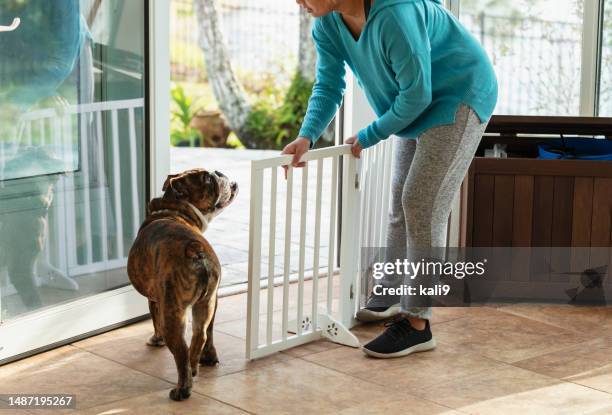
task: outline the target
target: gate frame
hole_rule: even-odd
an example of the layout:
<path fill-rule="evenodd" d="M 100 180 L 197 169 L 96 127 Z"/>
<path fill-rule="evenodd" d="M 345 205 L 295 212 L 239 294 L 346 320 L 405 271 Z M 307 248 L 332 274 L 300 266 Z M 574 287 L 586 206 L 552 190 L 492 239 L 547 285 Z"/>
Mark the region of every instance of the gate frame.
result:
<path fill-rule="evenodd" d="M 249 236 L 249 250 L 246 353 L 247 359 L 256 359 L 283 350 L 323 338 L 352 347 L 359 347 L 359 340 L 348 330 L 357 324 L 355 317 L 358 303 L 359 281 L 358 271 L 360 222 L 358 214 L 360 210 L 359 161 L 351 154 L 351 145 L 340 145 L 307 152 L 300 161 L 315 161 L 337 156 L 342 162 L 342 175 L 337 184 L 341 186 L 341 216 L 342 220 L 340 228 L 340 256 L 339 273 L 340 283 L 337 313 L 333 316 L 328 312 L 318 309 L 317 315 L 310 318 L 318 325 L 304 334 L 298 328 L 295 335 L 259 346 L 259 326 L 260 308 L 259 295 L 262 288 L 261 284 L 263 181 L 263 173 L 265 168 L 276 168 L 288 164 L 288 178 L 292 182 L 293 169 L 290 165 L 293 156 L 287 155 L 252 161 Z M 333 275 L 328 275 L 328 285 Z M 274 178 L 271 186 L 276 187 Z M 286 278 L 284 285 L 290 284 Z M 272 313 L 268 308 L 268 318 Z M 304 320 L 296 324 L 305 324 Z M 288 193 L 293 190 L 289 186 Z M 284 302 L 283 307 L 288 307 Z"/>

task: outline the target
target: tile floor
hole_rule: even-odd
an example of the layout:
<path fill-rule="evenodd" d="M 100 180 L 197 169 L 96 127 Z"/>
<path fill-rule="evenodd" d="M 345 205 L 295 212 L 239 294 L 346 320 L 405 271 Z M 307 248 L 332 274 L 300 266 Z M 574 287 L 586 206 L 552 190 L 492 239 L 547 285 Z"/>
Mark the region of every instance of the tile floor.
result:
<path fill-rule="evenodd" d="M 368 358 L 359 350 L 319 341 L 255 361 L 247 361 L 244 356 L 246 294 L 221 298 L 215 338 L 221 361 L 219 367 L 202 369 L 195 383 L 191 399 L 181 403 L 168 400 L 167 395 L 177 378 L 174 363 L 168 350 L 146 347 L 145 342 L 151 330 L 151 322 L 147 320 L 0 367 L 0 393 L 76 393 L 78 409 L 66 412 L 81 414 L 232 414 L 246 413 L 269 414 L 462 414 L 612 414 L 612 308 L 590 308 L 543 305 L 507 305 L 467 308 L 435 308 L 432 327 L 439 346 L 434 350 L 398 359 L 382 360 Z M 354 332 L 363 342 L 382 330 L 380 323 L 355 327 Z M 19 410 L 19 414 L 46 412 Z"/>

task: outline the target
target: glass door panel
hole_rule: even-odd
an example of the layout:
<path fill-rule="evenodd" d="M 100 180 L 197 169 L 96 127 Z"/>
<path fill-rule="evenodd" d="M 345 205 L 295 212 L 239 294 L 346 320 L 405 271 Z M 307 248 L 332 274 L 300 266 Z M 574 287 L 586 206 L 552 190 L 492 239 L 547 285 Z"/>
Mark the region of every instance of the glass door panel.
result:
<path fill-rule="evenodd" d="M 578 116 L 580 112 L 581 82 L 581 64 L 584 6 L 581 0 L 503 0 L 497 1 L 461 0 L 460 20 L 483 45 L 492 59 L 500 85 L 498 102 L 495 114 L 514 115 Z"/>
<path fill-rule="evenodd" d="M 0 322 L 6 322 L 31 312 L 120 287 L 128 284 L 125 268 L 128 250 L 142 219 L 145 206 L 145 34 L 145 0 L 1 0 L 0 5 L 0 26 L 10 26 L 0 31 Z"/>

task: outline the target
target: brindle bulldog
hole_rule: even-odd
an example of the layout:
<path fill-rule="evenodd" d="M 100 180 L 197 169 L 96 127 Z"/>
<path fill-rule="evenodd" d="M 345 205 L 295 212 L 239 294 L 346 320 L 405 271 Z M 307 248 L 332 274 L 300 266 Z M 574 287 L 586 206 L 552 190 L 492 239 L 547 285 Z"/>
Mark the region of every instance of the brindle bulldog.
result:
<path fill-rule="evenodd" d="M 202 169 L 193 169 L 180 174 L 169 176 L 163 186 L 164 196 L 152 200 L 148 205 L 147 216 L 130 251 L 128 261 L 128 272 L 130 280 L 138 292 L 147 297 L 154 327 L 154 333 L 147 343 L 152 346 L 162 346 L 166 344 L 174 357 L 178 373 L 178 385 L 169 393 L 172 400 L 183 400 L 189 398 L 192 385 L 192 377 L 197 375 L 199 363 L 212 366 L 219 362 L 213 342 L 213 325 L 217 302 L 217 290 L 221 275 L 221 267 L 215 252 L 202 234 L 211 220 L 233 201 L 238 191 L 237 184 L 218 171 L 212 172 Z M 192 313 L 192 339 L 189 349 L 184 338 L 186 311 L 191 306 Z"/>

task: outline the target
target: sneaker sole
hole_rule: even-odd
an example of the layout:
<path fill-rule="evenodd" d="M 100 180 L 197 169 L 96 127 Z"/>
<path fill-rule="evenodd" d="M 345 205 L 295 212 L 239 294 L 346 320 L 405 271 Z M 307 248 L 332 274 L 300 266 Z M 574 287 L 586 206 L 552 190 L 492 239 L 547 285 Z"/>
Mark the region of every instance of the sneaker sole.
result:
<path fill-rule="evenodd" d="M 356 319 L 363 322 L 370 322 L 384 320 L 396 315 L 400 312 L 400 305 L 395 305 L 390 307 L 386 310 L 381 312 L 377 312 L 363 308 L 356 313 Z"/>
<path fill-rule="evenodd" d="M 434 338 L 433 338 L 428 341 L 423 343 L 418 344 L 398 352 L 392 353 L 380 353 L 372 351 L 364 347 L 362 347 L 363 352 L 368 355 L 373 357 L 380 358 L 393 358 L 402 357 L 410 354 L 415 352 L 419 352 L 431 350 L 436 347 L 436 342 Z"/>

